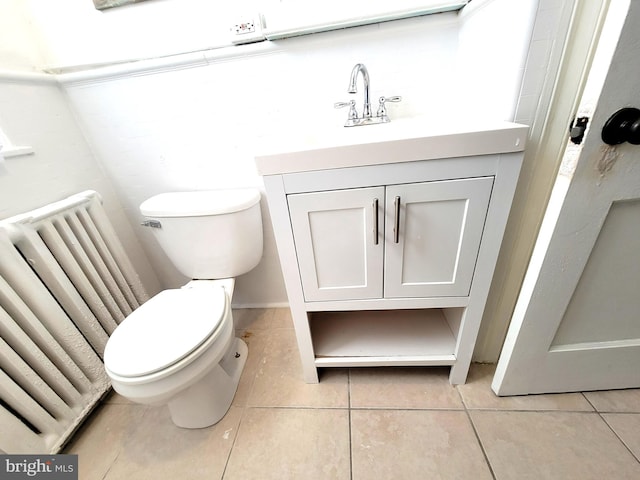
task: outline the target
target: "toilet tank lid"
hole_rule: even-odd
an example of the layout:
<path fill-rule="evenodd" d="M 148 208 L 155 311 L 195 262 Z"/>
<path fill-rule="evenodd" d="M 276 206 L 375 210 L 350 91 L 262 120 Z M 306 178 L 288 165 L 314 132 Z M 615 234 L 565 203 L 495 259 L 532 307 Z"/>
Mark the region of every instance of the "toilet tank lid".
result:
<path fill-rule="evenodd" d="M 260 202 L 260 191 L 252 188 L 242 188 L 240 189 L 228 189 L 201 191 L 175 192 L 163 193 L 149 198 L 140 205 L 140 210 L 143 215 L 153 217 L 181 217 L 196 216 L 219 215 L 231 213 L 247 209 Z"/>

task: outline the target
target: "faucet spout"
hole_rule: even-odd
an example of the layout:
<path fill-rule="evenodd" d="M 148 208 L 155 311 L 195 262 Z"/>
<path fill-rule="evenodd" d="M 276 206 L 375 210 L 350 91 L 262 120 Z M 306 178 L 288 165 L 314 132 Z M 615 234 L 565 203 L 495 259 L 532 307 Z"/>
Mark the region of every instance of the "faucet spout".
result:
<path fill-rule="evenodd" d="M 364 64 L 358 63 L 352 69 L 348 91 L 348 93 L 357 93 L 357 89 L 356 84 L 359 72 L 362 76 L 364 85 L 364 97 L 363 118 L 372 118 L 371 110 L 370 95 L 369 91 L 370 87 L 370 83 L 368 71 Z"/>

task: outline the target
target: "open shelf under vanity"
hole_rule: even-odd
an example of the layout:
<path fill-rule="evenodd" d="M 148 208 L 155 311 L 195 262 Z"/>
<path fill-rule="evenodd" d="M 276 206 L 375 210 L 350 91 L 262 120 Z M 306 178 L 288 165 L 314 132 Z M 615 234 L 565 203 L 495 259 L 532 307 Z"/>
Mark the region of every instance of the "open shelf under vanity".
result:
<path fill-rule="evenodd" d="M 315 363 L 317 367 L 392 366 L 451 365 L 455 363 L 456 339 L 463 308 L 445 309 L 434 309 L 309 312 L 309 322 L 315 355 Z"/>

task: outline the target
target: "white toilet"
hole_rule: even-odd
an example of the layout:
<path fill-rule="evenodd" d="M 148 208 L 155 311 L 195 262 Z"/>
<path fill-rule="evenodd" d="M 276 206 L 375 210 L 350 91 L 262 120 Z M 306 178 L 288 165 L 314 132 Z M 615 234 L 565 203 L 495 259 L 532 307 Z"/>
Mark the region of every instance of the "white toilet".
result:
<path fill-rule="evenodd" d="M 186 428 L 201 428 L 217 423 L 227 412 L 233 399 L 248 353 L 247 345 L 235 336 L 230 304 L 236 277 L 253 269 L 262 258 L 263 238 L 259 191 L 254 189 L 238 189 L 196 192 L 178 192 L 161 194 L 144 201 L 140 207 L 142 214 L 148 217 L 160 244 L 179 271 L 193 280 L 181 288 L 162 291 L 130 314 L 115 330 L 107 342 L 104 354 L 105 369 L 116 391 L 132 401 L 145 404 L 167 404 L 173 421 L 178 426 Z"/>

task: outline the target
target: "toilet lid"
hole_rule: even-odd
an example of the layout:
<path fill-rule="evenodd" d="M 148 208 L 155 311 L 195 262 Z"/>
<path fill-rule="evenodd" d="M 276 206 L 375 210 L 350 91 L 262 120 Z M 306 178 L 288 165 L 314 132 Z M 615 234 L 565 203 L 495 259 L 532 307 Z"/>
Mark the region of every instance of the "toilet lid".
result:
<path fill-rule="evenodd" d="M 125 377 L 137 377 L 153 373 L 164 369 L 186 357 L 216 332 L 225 314 L 226 294 L 222 286 L 213 288 L 187 288 L 162 291 L 135 310 L 118 326 L 109 339 L 105 348 L 104 357 L 105 366 L 114 374 Z"/>

